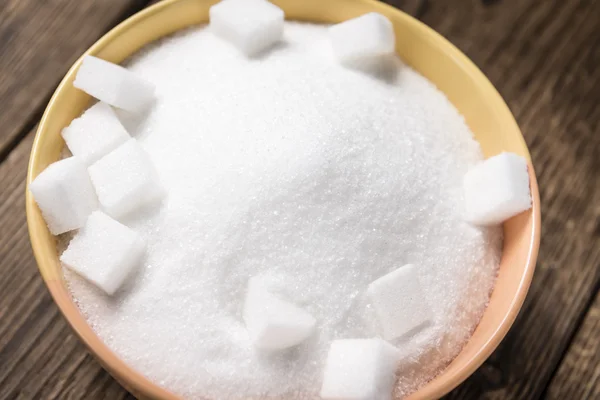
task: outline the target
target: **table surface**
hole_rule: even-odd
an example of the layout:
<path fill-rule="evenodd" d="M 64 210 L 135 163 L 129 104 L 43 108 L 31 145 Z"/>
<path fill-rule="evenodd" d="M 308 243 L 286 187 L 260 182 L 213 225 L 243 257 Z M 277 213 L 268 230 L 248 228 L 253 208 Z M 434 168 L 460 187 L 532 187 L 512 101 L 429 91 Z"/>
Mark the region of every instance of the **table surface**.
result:
<path fill-rule="evenodd" d="M 483 367 L 447 397 L 451 399 L 600 399 L 600 67 L 600 0 L 398 0 L 389 2 L 411 14 L 447 37 L 476 63 L 498 89 L 513 112 L 526 138 L 538 176 L 542 203 L 542 240 L 536 273 L 524 307 L 508 336 Z M 150 3 L 142 0 L 0 0 L 0 399 L 119 399 L 132 398 L 87 352 L 58 311 L 39 276 L 28 239 L 24 206 L 26 166 L 37 124 L 54 89 L 75 59 L 107 30 Z"/>

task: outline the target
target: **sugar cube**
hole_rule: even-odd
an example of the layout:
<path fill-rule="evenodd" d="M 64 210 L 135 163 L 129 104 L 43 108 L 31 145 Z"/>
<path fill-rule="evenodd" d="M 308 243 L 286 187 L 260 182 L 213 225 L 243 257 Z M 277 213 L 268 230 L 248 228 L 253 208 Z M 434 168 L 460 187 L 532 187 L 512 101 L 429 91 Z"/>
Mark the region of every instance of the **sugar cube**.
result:
<path fill-rule="evenodd" d="M 159 201 L 163 196 L 164 192 L 158 180 L 157 173 L 152 162 L 147 154 L 135 139 L 131 139 L 126 142 L 90 166 L 88 169 L 93 185 L 96 190 L 100 204 L 105 212 L 114 218 L 119 219 L 132 212 Z"/>
<path fill-rule="evenodd" d="M 89 166 L 90 165 L 129 139 L 130 137 L 113 110 L 109 105 L 103 102 L 99 102 L 84 112 L 80 117 L 73 120 L 69 126 L 64 129 L 61 134 L 72 154 L 78 157 Z"/>
<path fill-rule="evenodd" d="M 355 18 L 335 25 L 329 28 L 329 36 L 334 53 L 340 63 L 349 66 L 354 66 L 359 63 L 365 62 L 370 63 L 379 59 L 384 59 L 395 51 L 395 35 L 392 23 L 384 16 L 375 12 L 371 12 Z"/>
<path fill-rule="evenodd" d="M 139 265 L 145 252 L 145 244 L 143 240 L 136 232 L 116 221 L 100 211 L 95 211 L 88 218 L 85 224 L 70 242 L 67 248 L 60 257 L 61 262 L 68 268 L 72 270 L 111 296 L 119 289 L 135 267 Z"/>
<path fill-rule="evenodd" d="M 249 282 L 244 306 L 243 317 L 249 334 L 255 346 L 264 350 L 279 350 L 295 346 L 311 336 L 315 329 L 316 321 L 314 317 L 303 309 L 280 298 L 271 293 L 263 284 L 252 278 Z"/>
<path fill-rule="evenodd" d="M 407 334 L 411 334 L 425 327 L 432 322 L 433 318 L 431 309 L 421 287 L 417 272 L 417 267 L 411 264 L 407 264 L 386 275 L 372 282 L 367 289 L 367 294 L 373 306 L 382 331 L 382 337 L 387 340 L 393 340 Z"/>
<path fill-rule="evenodd" d="M 75 87 L 80 89 L 92 96 L 113 106 L 134 112 L 143 110 L 153 101 L 155 89 L 153 84 L 139 77 L 130 71 L 120 66 L 87 54 L 84 58 L 73 83 Z"/>
<path fill-rule="evenodd" d="M 478 225 L 493 225 L 498 224 L 530 208 L 532 203 L 529 184 L 529 177 L 527 169 L 527 161 L 522 157 L 512 153 L 505 152 L 490 158 L 475 166 L 466 173 L 464 179 L 465 210 L 467 220 Z"/>
<path fill-rule="evenodd" d="M 223 0 L 210 8 L 210 29 L 218 36 L 230 42 L 246 55 L 251 56 L 266 49 L 282 38 L 284 23 L 284 12 L 278 7 L 265 0 Z"/>
<path fill-rule="evenodd" d="M 98 201 L 84 163 L 77 157 L 70 157 L 51 164 L 34 179 L 29 188 L 41 211 L 51 233 L 57 235 L 83 226 L 89 214 L 98 207 Z"/>
<path fill-rule="evenodd" d="M 395 372 L 400 358 L 398 350 L 390 344 L 378 338 L 371 339 L 354 339 L 334 340 L 328 353 L 322 386 L 320 394 L 323 399 L 328 400 L 391 400 L 394 386 L 396 379 Z"/>

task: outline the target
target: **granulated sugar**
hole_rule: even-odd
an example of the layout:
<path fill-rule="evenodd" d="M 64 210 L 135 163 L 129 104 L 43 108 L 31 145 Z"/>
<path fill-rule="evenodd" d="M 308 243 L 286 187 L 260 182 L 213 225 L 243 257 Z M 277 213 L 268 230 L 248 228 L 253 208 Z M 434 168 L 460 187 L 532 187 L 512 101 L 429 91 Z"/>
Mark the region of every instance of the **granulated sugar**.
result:
<path fill-rule="evenodd" d="M 398 60 L 380 78 L 344 68 L 332 58 L 325 27 L 286 22 L 284 43 L 250 60 L 204 28 L 190 29 L 143 51 L 129 63 L 129 69 L 156 85 L 156 104 L 143 118 L 122 117 L 126 126 L 151 156 L 168 197 L 153 215 L 141 215 L 126 222 L 148 242 L 147 260 L 131 282 L 114 298 L 108 298 L 73 274 L 65 272 L 74 298 L 94 330 L 118 356 L 152 380 L 186 398 L 241 399 L 265 397 L 318 398 L 327 350 L 333 339 L 374 337 L 373 314 L 364 292 L 372 281 L 408 263 L 418 266 L 419 279 L 432 310 L 434 323 L 417 335 L 394 343 L 404 355 L 397 394 L 408 394 L 435 376 L 460 351 L 481 318 L 494 282 L 500 254 L 501 230 L 473 227 L 462 220 L 462 179 L 468 168 L 483 158 L 479 147 L 459 113 L 432 84 Z M 294 349 L 268 355 L 252 348 L 242 318 L 243 301 L 249 278 L 259 275 L 273 284 L 277 292 L 316 317 L 317 333 Z"/>

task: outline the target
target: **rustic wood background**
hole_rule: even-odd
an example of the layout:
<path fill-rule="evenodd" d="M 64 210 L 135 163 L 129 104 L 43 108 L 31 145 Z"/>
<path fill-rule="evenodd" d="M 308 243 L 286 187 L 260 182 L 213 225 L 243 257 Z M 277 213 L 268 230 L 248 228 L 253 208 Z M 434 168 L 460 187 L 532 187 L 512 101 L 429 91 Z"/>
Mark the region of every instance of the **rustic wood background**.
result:
<path fill-rule="evenodd" d="M 484 71 L 506 100 L 515 115 L 531 150 L 541 189 L 543 223 L 540 256 L 534 281 L 523 309 L 510 333 L 492 357 L 465 383 L 449 395 L 448 399 L 600 399 L 600 0 L 397 0 L 388 2 L 408 12 L 450 39 Z M 107 30 L 149 4 L 144 0 L 0 0 L 0 399 L 118 399 L 133 398 L 112 379 L 84 349 L 54 305 L 36 269 L 27 234 L 24 207 L 26 166 L 37 123 L 53 90 L 75 59 Z"/>

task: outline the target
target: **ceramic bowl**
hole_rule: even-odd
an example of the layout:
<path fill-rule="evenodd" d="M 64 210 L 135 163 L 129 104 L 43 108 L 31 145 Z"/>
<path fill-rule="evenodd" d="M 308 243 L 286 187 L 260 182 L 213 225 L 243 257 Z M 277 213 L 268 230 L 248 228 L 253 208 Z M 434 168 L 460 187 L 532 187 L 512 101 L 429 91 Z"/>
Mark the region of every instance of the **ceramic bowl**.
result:
<path fill-rule="evenodd" d="M 426 399 L 439 398 L 457 386 L 476 370 L 493 351 L 506 334 L 518 314 L 530 285 L 535 266 L 540 238 L 540 207 L 537 183 L 526 144 L 512 114 L 499 94 L 478 68 L 452 44 L 427 26 L 393 7 L 371 0 L 272 0 L 285 11 L 287 19 L 326 23 L 337 23 L 373 11 L 386 15 L 393 23 L 397 40 L 396 51 L 404 61 L 430 80 L 442 90 L 465 118 L 487 158 L 506 150 L 524 156 L 529 162 L 529 166 L 533 204 L 532 209 L 507 221 L 504 225 L 504 245 L 497 281 L 488 306 L 477 328 L 461 352 L 440 375 L 412 395 L 409 399 Z M 55 240 L 50 233 L 28 189 L 26 206 L 31 242 L 40 271 L 57 305 L 76 333 L 109 372 L 132 393 L 141 398 L 172 399 L 176 397 L 124 363 L 96 336 L 72 300 L 63 280 Z M 118 63 L 153 41 L 187 27 L 208 22 L 208 9 L 215 1 L 189 0 L 166 0 L 146 9 L 127 19 L 104 36 L 85 53 Z M 59 132 L 89 105 L 91 98 L 71 85 L 81 61 L 81 57 L 71 68 L 52 97 L 40 123 L 31 154 L 27 180 L 28 184 L 49 164 L 59 159 L 64 143 Z"/>

